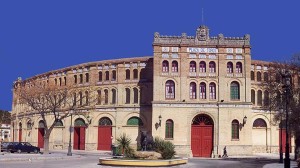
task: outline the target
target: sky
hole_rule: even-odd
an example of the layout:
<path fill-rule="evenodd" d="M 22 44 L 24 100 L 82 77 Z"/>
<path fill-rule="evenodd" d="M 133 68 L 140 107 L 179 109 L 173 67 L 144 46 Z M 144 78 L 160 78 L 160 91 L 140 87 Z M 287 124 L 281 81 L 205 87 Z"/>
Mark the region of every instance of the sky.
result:
<path fill-rule="evenodd" d="M 226 37 L 241 37 L 249 33 L 251 37 L 252 59 L 267 61 L 282 61 L 288 59 L 294 54 L 300 52 L 300 9 L 299 11 L 300 1 L 296 0 L 285 1 L 275 0 L 201 0 L 90 0 L 53 0 L 49 1 L 33 0 L 0 0 L 0 105 L 0 109 L 10 111 L 12 106 L 12 84 L 19 77 L 25 79 L 38 74 L 82 63 L 111 59 L 145 56 L 153 55 L 152 43 L 155 31 L 163 35 L 181 35 L 184 31 L 189 36 L 195 36 L 196 28 L 203 24 L 207 25 L 210 30 L 210 36 L 217 36 L 220 32 Z"/>

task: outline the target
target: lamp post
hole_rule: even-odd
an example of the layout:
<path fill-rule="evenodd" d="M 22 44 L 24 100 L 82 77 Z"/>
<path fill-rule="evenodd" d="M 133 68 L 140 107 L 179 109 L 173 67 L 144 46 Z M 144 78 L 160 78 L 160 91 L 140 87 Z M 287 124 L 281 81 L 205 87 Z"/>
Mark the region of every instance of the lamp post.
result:
<path fill-rule="evenodd" d="M 72 156 L 72 152 L 71 149 L 72 151 L 71 147 L 72 149 L 71 144 L 71 139 L 72 125 L 72 118 L 73 110 L 70 111 L 71 120 L 69 130 L 69 140 L 68 151 L 67 156 Z"/>
<path fill-rule="evenodd" d="M 282 122 L 283 108 L 281 108 L 279 109 L 280 115 L 280 126 L 279 124 L 280 128 L 280 158 L 279 163 L 283 163 L 283 157 L 282 142 L 282 127 L 283 123 Z"/>
<path fill-rule="evenodd" d="M 285 107 L 286 115 L 286 124 L 285 122 L 286 130 L 286 142 L 285 155 L 284 164 L 284 168 L 290 168 L 290 158 L 289 151 L 290 153 L 289 148 L 289 138 L 288 121 L 289 117 L 288 114 L 288 105 L 289 99 L 288 101 L 289 95 L 289 91 L 291 84 L 291 76 L 289 72 L 287 71 L 286 70 L 284 75 L 283 73 L 283 78 L 285 83 L 284 83 L 286 102 L 285 101 L 286 105 Z"/>

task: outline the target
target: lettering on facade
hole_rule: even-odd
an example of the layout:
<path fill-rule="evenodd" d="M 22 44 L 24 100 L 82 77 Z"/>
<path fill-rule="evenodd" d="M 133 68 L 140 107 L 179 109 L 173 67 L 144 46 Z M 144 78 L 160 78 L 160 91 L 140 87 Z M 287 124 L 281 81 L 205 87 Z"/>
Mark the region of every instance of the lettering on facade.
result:
<path fill-rule="evenodd" d="M 189 48 L 191 47 L 187 48 L 187 52 L 192 53 L 218 53 L 218 49 L 216 48 Z"/>

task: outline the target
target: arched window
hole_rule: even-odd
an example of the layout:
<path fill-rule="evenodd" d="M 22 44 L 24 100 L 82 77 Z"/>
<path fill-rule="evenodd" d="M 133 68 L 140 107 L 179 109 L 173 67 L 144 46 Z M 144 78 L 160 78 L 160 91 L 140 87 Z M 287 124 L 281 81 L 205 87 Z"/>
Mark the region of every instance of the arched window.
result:
<path fill-rule="evenodd" d="M 59 86 L 62 86 L 62 78 L 59 78 Z"/>
<path fill-rule="evenodd" d="M 168 61 L 164 60 L 162 64 L 162 72 L 168 72 L 169 70 L 169 65 Z"/>
<path fill-rule="evenodd" d="M 77 84 L 77 75 L 74 75 L 74 84 Z"/>
<path fill-rule="evenodd" d="M 99 82 L 102 82 L 102 71 L 99 71 L 98 76 L 99 74 Z"/>
<path fill-rule="evenodd" d="M 240 98 L 240 92 L 239 83 L 234 81 L 234 82 L 231 83 L 230 88 L 230 92 L 231 100 L 239 100 Z"/>
<path fill-rule="evenodd" d="M 55 80 L 55 85 L 57 85 L 57 79 L 55 77 L 54 82 Z"/>
<path fill-rule="evenodd" d="M 264 77 L 264 81 L 267 82 L 269 81 L 268 73 L 266 72 L 263 73 Z"/>
<path fill-rule="evenodd" d="M 255 90 L 252 89 L 251 92 L 251 101 L 253 104 L 254 106 L 255 104 Z"/>
<path fill-rule="evenodd" d="M 165 138 L 173 138 L 174 126 L 174 124 L 172 120 L 170 119 L 169 118 L 166 122 L 166 125 L 165 132 L 166 130 L 165 134 Z"/>
<path fill-rule="evenodd" d="M 196 72 L 196 62 L 195 61 L 191 61 L 190 63 L 190 67 L 189 72 Z"/>
<path fill-rule="evenodd" d="M 101 90 L 97 90 L 97 103 L 98 105 L 101 104 Z"/>
<path fill-rule="evenodd" d="M 62 121 L 61 120 L 57 120 L 55 124 L 56 127 L 62 127 L 63 125 Z"/>
<path fill-rule="evenodd" d="M 112 89 L 112 104 L 116 104 L 116 89 Z"/>
<path fill-rule="evenodd" d="M 137 104 L 138 102 L 138 89 L 137 88 L 133 88 L 134 96 L 134 103 Z"/>
<path fill-rule="evenodd" d="M 227 65 L 227 73 L 233 73 L 233 63 L 232 62 L 228 62 Z"/>
<path fill-rule="evenodd" d="M 260 128 L 267 128 L 267 124 L 266 124 L 265 120 L 264 120 L 260 118 L 256 119 L 253 123 L 253 127 Z"/>
<path fill-rule="evenodd" d="M 127 120 L 127 125 L 136 126 L 143 126 L 143 123 L 141 119 L 137 117 L 132 117 Z"/>
<path fill-rule="evenodd" d="M 192 82 L 191 84 L 190 82 L 190 99 L 196 99 L 196 83 Z"/>
<path fill-rule="evenodd" d="M 242 63 L 241 62 L 237 62 L 236 65 L 236 73 L 242 73 Z"/>
<path fill-rule="evenodd" d="M 258 90 L 257 95 L 257 104 L 258 106 L 262 106 L 262 91 L 260 90 Z"/>
<path fill-rule="evenodd" d="M 88 91 L 85 91 L 85 98 L 86 102 L 85 100 L 85 105 L 88 105 L 89 103 L 89 95 Z"/>
<path fill-rule="evenodd" d="M 110 80 L 115 81 L 116 79 L 116 70 L 113 70 L 112 73 L 112 79 Z"/>
<path fill-rule="evenodd" d="M 210 83 L 209 86 L 209 96 L 210 100 L 215 100 L 216 98 L 216 84 L 214 83 Z"/>
<path fill-rule="evenodd" d="M 214 61 L 210 61 L 209 64 L 209 72 L 211 73 L 215 73 L 216 71 L 216 65 Z"/>
<path fill-rule="evenodd" d="M 79 127 L 86 126 L 85 121 L 81 118 L 79 118 L 75 120 L 74 125 L 75 127 Z"/>
<path fill-rule="evenodd" d="M 264 105 L 265 107 L 269 106 L 269 92 L 268 91 L 264 91 Z"/>
<path fill-rule="evenodd" d="M 27 129 L 30 130 L 32 129 L 32 121 L 30 119 L 27 123 Z"/>
<path fill-rule="evenodd" d="M 86 73 L 86 75 L 85 73 L 86 83 L 89 83 L 89 73 Z"/>
<path fill-rule="evenodd" d="M 105 90 L 104 91 L 105 96 L 104 94 L 105 97 L 103 98 L 105 98 L 104 103 L 107 104 L 108 104 L 108 90 L 107 89 Z"/>
<path fill-rule="evenodd" d="M 204 73 L 206 72 L 206 63 L 203 61 L 201 61 L 199 65 L 199 72 Z"/>
<path fill-rule="evenodd" d="M 126 80 L 130 80 L 130 70 L 128 68 L 126 71 Z"/>
<path fill-rule="evenodd" d="M 177 61 L 173 61 L 172 64 L 172 72 L 178 72 L 178 62 Z"/>
<path fill-rule="evenodd" d="M 233 120 L 232 123 L 232 133 L 231 131 L 232 135 L 232 139 L 237 140 L 235 139 L 239 139 L 239 124 L 238 120 Z"/>
<path fill-rule="evenodd" d="M 175 84 L 172 80 L 168 80 L 165 84 L 165 98 L 168 99 L 175 99 Z"/>
<path fill-rule="evenodd" d="M 83 74 L 78 75 L 80 76 L 80 83 L 83 83 Z"/>
<path fill-rule="evenodd" d="M 111 126 L 112 125 L 112 121 L 107 117 L 103 117 L 99 120 L 99 124 L 97 125 L 102 126 Z"/>
<path fill-rule="evenodd" d="M 134 79 L 138 79 L 138 71 L 139 70 L 135 69 L 133 71 L 133 77 Z"/>
<path fill-rule="evenodd" d="M 75 92 L 73 95 L 73 106 L 76 106 L 77 102 L 77 96 Z"/>
<path fill-rule="evenodd" d="M 79 92 L 79 102 L 81 103 L 79 103 L 81 107 L 83 104 L 83 99 L 82 101 L 83 97 L 83 96 L 82 92 Z"/>
<path fill-rule="evenodd" d="M 64 83 L 65 87 L 67 83 L 67 78 L 65 76 L 64 78 Z"/>
<path fill-rule="evenodd" d="M 109 71 L 106 71 L 105 74 L 105 80 L 108 81 L 109 79 Z"/>
<path fill-rule="evenodd" d="M 255 80 L 255 78 L 254 71 L 251 71 L 251 80 Z"/>
<path fill-rule="evenodd" d="M 261 72 L 258 71 L 257 74 L 257 81 L 259 81 L 260 83 L 261 79 Z"/>
<path fill-rule="evenodd" d="M 130 89 L 128 88 L 125 89 L 126 95 L 125 105 L 126 104 L 130 104 Z"/>
<path fill-rule="evenodd" d="M 199 93 L 200 95 L 199 94 L 200 99 L 206 99 L 206 84 L 203 82 L 200 83 Z"/>

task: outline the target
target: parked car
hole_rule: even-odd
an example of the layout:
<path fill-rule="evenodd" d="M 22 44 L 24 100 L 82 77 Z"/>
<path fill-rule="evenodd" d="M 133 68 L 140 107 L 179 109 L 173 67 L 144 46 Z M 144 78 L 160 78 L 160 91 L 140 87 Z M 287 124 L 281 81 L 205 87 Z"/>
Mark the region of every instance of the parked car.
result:
<path fill-rule="evenodd" d="M 12 142 L 1 142 L 1 152 L 3 152 L 7 151 L 7 149 L 8 145 Z"/>
<path fill-rule="evenodd" d="M 30 143 L 26 142 L 11 142 L 7 147 L 7 151 L 12 153 L 17 152 L 19 153 L 24 152 L 30 153 L 31 152 L 38 153 L 40 152 L 40 148 L 32 145 Z"/>

